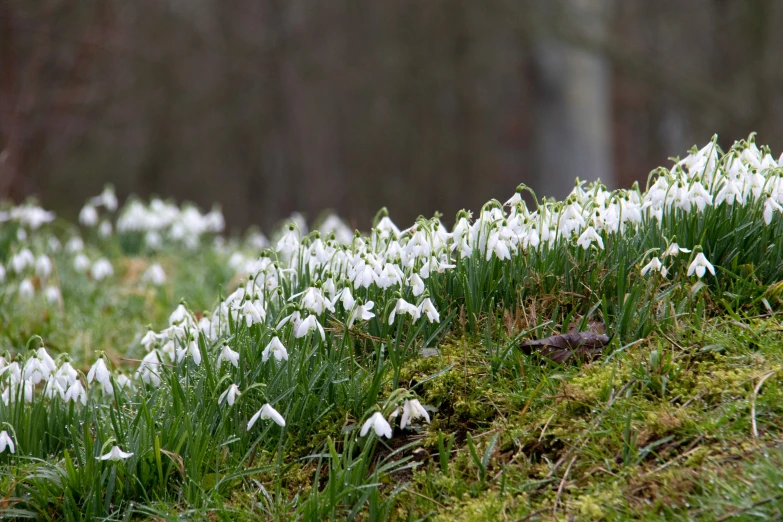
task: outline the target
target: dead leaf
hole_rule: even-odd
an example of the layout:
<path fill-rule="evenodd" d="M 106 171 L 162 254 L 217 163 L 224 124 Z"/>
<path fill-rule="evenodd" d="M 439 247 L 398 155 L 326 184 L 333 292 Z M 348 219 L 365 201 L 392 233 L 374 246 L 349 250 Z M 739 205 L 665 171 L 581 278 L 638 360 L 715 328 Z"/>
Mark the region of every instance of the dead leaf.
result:
<path fill-rule="evenodd" d="M 589 360 L 601 354 L 605 346 L 609 343 L 610 339 L 607 335 L 590 331 L 584 332 L 575 332 L 552 336 L 544 339 L 527 341 L 520 345 L 520 349 L 529 354 L 535 352 L 559 364 L 563 364 L 573 357 L 582 360 Z"/>

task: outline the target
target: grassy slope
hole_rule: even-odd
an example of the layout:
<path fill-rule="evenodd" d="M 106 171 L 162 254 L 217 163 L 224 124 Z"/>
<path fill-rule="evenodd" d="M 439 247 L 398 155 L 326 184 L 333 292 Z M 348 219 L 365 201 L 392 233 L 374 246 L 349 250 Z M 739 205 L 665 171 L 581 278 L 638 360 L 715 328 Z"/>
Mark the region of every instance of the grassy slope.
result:
<path fill-rule="evenodd" d="M 783 452 L 778 435 L 783 421 L 783 387 L 781 383 L 783 328 L 778 315 L 742 319 L 719 313 L 697 326 L 680 320 L 676 327 L 620 347 L 615 342 L 596 360 L 560 366 L 536 355 L 524 355 L 507 339 L 541 337 L 559 332 L 563 325 L 551 325 L 531 333 L 531 326 L 545 319 L 520 312 L 482 330 L 496 332 L 491 337 L 471 338 L 458 323 L 441 346 L 439 355 L 411 359 L 401 371 L 400 381 L 438 410 L 430 425 L 415 431 L 396 429 L 389 451 L 415 442 L 398 455 L 415 455 L 421 466 L 385 477 L 384 494 L 406 481 L 409 486 L 399 494 L 390 518 L 405 520 L 438 517 L 442 520 L 594 519 L 601 520 L 695 518 L 718 521 L 734 515 L 754 520 L 779 517 L 783 505 Z M 58 333 L 55 324 L 49 324 L 50 337 L 71 336 L 81 327 L 94 333 L 91 348 L 120 357 L 125 349 L 114 344 L 120 336 L 129 339 L 152 318 L 163 325 L 175 293 L 210 285 L 190 285 L 192 274 L 179 274 L 172 268 L 173 280 L 165 291 L 173 295 L 152 297 L 136 292 L 135 260 L 123 264 L 119 294 L 131 296 L 122 307 L 89 302 L 58 325 L 65 330 Z M 232 518 L 253 518 L 265 513 L 257 495 L 240 486 L 230 493 L 222 515 Z M 291 499 L 310 490 L 317 465 L 312 459 L 304 459 L 290 467 L 282 482 Z M 315 437 L 298 451 L 303 457 L 319 452 L 324 438 Z M 346 421 L 336 414 L 323 421 L 325 434 L 334 433 L 334 424 Z M 160 505 L 157 513 L 174 513 L 185 507 Z M 547 310 L 547 303 L 528 303 L 527 311 Z M 754 402 L 757 437 L 752 426 Z"/>

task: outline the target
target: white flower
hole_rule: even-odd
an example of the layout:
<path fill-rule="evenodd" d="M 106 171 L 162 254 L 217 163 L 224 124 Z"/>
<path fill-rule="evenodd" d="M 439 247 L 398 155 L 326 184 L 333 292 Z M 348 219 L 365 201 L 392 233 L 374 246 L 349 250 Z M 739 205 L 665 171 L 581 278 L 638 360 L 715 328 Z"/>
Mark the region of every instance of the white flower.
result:
<path fill-rule="evenodd" d="M 61 292 L 57 286 L 50 285 L 45 288 L 44 294 L 48 303 L 53 304 L 62 301 Z"/>
<path fill-rule="evenodd" d="M 90 204 L 86 204 L 81 210 L 79 216 L 79 222 L 83 225 L 89 227 L 95 226 L 99 220 L 97 211 L 94 206 Z"/>
<path fill-rule="evenodd" d="M 99 358 L 93 365 L 89 371 L 87 377 L 88 384 L 95 381 L 101 384 L 105 392 L 110 395 L 113 394 L 113 386 L 111 382 L 111 375 L 103 359 Z"/>
<path fill-rule="evenodd" d="M 111 263 L 105 258 L 101 258 L 92 265 L 91 272 L 91 276 L 96 280 L 101 280 L 105 278 L 113 275 L 114 273 Z"/>
<path fill-rule="evenodd" d="M 274 356 L 277 361 L 288 360 L 288 353 L 285 347 L 276 335 L 275 335 L 262 352 L 262 362 L 269 360 L 270 356 Z"/>
<path fill-rule="evenodd" d="M 594 226 L 590 226 L 578 237 L 577 244 L 586 250 L 589 248 L 594 240 L 603 251 L 604 245 L 602 239 L 593 227 Z"/>
<path fill-rule="evenodd" d="M 360 434 L 361 437 L 365 437 L 371 428 L 375 431 L 376 435 L 380 437 L 385 436 L 390 439 L 392 436 L 392 429 L 390 425 L 380 412 L 375 412 L 370 418 L 366 420 L 361 429 Z"/>
<path fill-rule="evenodd" d="M 302 306 L 308 310 L 315 313 L 317 315 L 321 315 L 326 309 L 334 313 L 335 309 L 331 302 L 324 296 L 322 290 L 314 287 L 310 287 L 305 292 L 301 302 Z"/>
<path fill-rule="evenodd" d="M 30 279 L 24 279 L 20 284 L 18 290 L 19 296 L 23 299 L 28 300 L 32 298 L 35 293 L 35 289 L 33 284 Z"/>
<path fill-rule="evenodd" d="M 283 428 L 286 424 L 284 419 L 277 410 L 267 403 L 263 405 L 261 409 L 252 416 L 247 425 L 247 430 L 249 431 L 258 419 L 266 420 L 270 419 Z"/>
<path fill-rule="evenodd" d="M 308 317 L 301 321 L 296 329 L 294 334 L 296 338 L 301 338 L 305 336 L 314 330 L 318 331 L 323 341 L 325 341 L 325 334 L 324 330 L 322 326 L 318 321 L 315 315 L 309 315 Z"/>
<path fill-rule="evenodd" d="M 353 297 L 349 287 L 345 287 L 340 293 L 340 297 L 343 308 L 347 311 L 352 309 L 354 305 L 355 301 L 354 297 Z"/>
<path fill-rule="evenodd" d="M 668 270 L 664 267 L 658 257 L 654 257 L 650 262 L 641 269 L 641 275 L 644 276 L 651 271 L 656 271 L 661 273 L 664 278 L 668 274 Z"/>
<path fill-rule="evenodd" d="M 350 329 L 356 320 L 366 321 L 375 317 L 375 314 L 369 311 L 374 307 L 374 301 L 369 301 L 363 305 L 359 305 L 353 310 L 351 314 L 347 325 L 349 329 Z"/>
<path fill-rule="evenodd" d="M 11 454 L 15 453 L 15 446 L 13 441 L 7 431 L 2 431 L 0 434 L 0 453 L 6 452 L 6 448 Z"/>
<path fill-rule="evenodd" d="M 783 207 L 776 202 L 772 197 L 766 199 L 764 206 L 763 217 L 765 222 L 768 226 L 771 223 L 773 215 L 775 211 L 783 213 Z"/>
<path fill-rule="evenodd" d="M 192 339 L 186 348 L 177 348 L 177 363 L 181 363 L 184 359 L 186 355 L 190 355 L 196 365 L 200 365 L 201 359 L 201 354 L 196 341 Z"/>
<path fill-rule="evenodd" d="M 239 356 L 238 352 L 231 349 L 228 345 L 224 344 L 218 357 L 217 361 L 217 365 L 218 369 L 221 367 L 222 361 L 228 361 L 238 369 Z"/>
<path fill-rule="evenodd" d="M 10 263 L 11 266 L 17 274 L 22 272 L 29 266 L 33 266 L 35 263 L 35 258 L 32 253 L 29 249 L 25 248 L 11 258 Z"/>
<path fill-rule="evenodd" d="M 106 239 L 111 236 L 113 230 L 111 222 L 104 220 L 99 226 L 98 230 L 98 234 L 100 238 Z"/>
<path fill-rule="evenodd" d="M 78 377 L 78 375 L 76 371 L 69 362 L 64 362 L 54 374 L 53 378 L 64 387 L 68 387 L 76 381 Z"/>
<path fill-rule="evenodd" d="M 66 244 L 65 249 L 67 253 L 72 254 L 80 252 L 84 249 L 84 245 L 83 240 L 79 237 L 76 236 L 69 239 Z"/>
<path fill-rule="evenodd" d="M 400 423 L 400 428 L 404 429 L 406 425 L 410 423 L 410 421 L 420 418 L 424 418 L 429 424 L 430 420 L 428 413 L 417 399 L 410 400 L 405 400 L 403 407 L 403 411 Z"/>
<path fill-rule="evenodd" d="M 152 330 L 148 330 L 146 334 L 141 339 L 140 343 L 145 349 L 148 353 L 152 348 L 158 341 L 159 336 L 154 332 Z"/>
<path fill-rule="evenodd" d="M 689 192 L 689 197 L 693 203 L 695 203 L 697 207 L 702 212 L 707 205 L 712 205 L 713 201 L 712 197 L 702 184 L 698 182 L 694 183 Z"/>
<path fill-rule="evenodd" d="M 248 300 L 244 304 L 242 310 L 245 317 L 247 327 L 249 327 L 253 324 L 264 324 L 266 316 L 266 310 L 262 307 L 256 307 L 252 301 Z"/>
<path fill-rule="evenodd" d="M 236 399 L 241 393 L 237 385 L 235 384 L 231 384 L 226 391 L 221 394 L 218 401 L 220 405 L 223 401 L 225 398 L 229 406 L 233 406 Z"/>
<path fill-rule="evenodd" d="M 714 277 L 715 271 L 713 266 L 706 258 L 703 253 L 699 252 L 689 267 L 687 274 L 689 277 L 695 273 L 700 280 L 704 276 L 706 271 L 709 271 Z"/>
<path fill-rule="evenodd" d="M 68 388 L 64 394 L 63 398 L 66 402 L 71 401 L 76 402 L 80 402 L 84 405 L 86 405 L 86 393 L 80 381 L 76 379 Z"/>
<path fill-rule="evenodd" d="M 416 272 L 409 278 L 409 285 L 412 287 L 413 295 L 417 297 L 423 293 L 425 289 L 425 285 L 423 281 L 420 276 Z"/>
<path fill-rule="evenodd" d="M 76 271 L 80 273 L 86 272 L 90 267 L 91 263 L 88 257 L 84 253 L 79 253 L 74 257 L 73 266 Z"/>
<path fill-rule="evenodd" d="M 663 254 L 664 257 L 669 256 L 675 256 L 681 252 L 690 254 L 691 250 L 686 248 L 681 248 L 676 242 L 671 244 Z"/>
<path fill-rule="evenodd" d="M 388 325 L 393 325 L 397 313 L 407 313 L 412 317 L 414 321 L 420 318 L 420 312 L 419 308 L 412 304 L 407 302 L 402 298 L 398 298 L 397 302 L 389 317 Z"/>
<path fill-rule="evenodd" d="M 99 460 L 104 461 L 108 460 L 115 461 L 123 460 L 131 457 L 134 453 L 128 453 L 123 451 L 117 446 L 113 446 L 109 453 L 96 458 Z"/>
<path fill-rule="evenodd" d="M 99 358 L 92 366 L 87 375 L 87 379 L 90 384 L 94 380 L 98 382 L 102 382 L 110 380 L 110 373 L 103 359 Z"/>
<path fill-rule="evenodd" d="M 45 279 L 51 274 L 52 270 L 52 263 L 49 257 L 45 255 L 41 255 L 36 261 L 35 270 L 36 275 L 44 279 Z"/>
<path fill-rule="evenodd" d="M 166 275 L 163 269 L 159 263 L 155 263 L 147 269 L 142 277 L 143 282 L 148 282 L 156 286 L 160 286 L 164 284 L 166 280 Z"/>
<path fill-rule="evenodd" d="M 191 319 L 190 314 L 183 304 L 179 304 L 173 313 L 169 316 L 169 324 L 172 325 L 178 324 Z"/>
<path fill-rule="evenodd" d="M 432 303 L 430 298 L 428 297 L 423 300 L 418 309 L 420 313 L 424 313 L 428 319 L 430 323 L 436 322 L 439 323 L 440 321 L 439 313 Z"/>

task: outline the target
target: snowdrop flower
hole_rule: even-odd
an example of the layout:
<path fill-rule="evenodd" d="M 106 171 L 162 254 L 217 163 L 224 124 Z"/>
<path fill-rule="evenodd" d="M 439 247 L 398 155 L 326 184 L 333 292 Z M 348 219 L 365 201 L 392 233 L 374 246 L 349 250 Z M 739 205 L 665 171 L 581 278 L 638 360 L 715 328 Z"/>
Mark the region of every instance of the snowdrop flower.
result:
<path fill-rule="evenodd" d="M 36 261 L 35 268 L 35 272 L 40 278 L 45 279 L 51 274 L 52 270 L 52 263 L 49 257 L 45 255 L 41 255 Z"/>
<path fill-rule="evenodd" d="M 392 429 L 390 425 L 380 412 L 375 412 L 370 418 L 365 421 L 360 431 L 360 436 L 362 437 L 366 436 L 371 428 L 375 431 L 376 435 L 380 437 L 384 436 L 390 439 L 392 436 Z"/>
<path fill-rule="evenodd" d="M 403 411 L 400 423 L 400 428 L 403 429 L 413 420 L 420 418 L 424 418 L 428 424 L 430 422 L 430 418 L 427 412 L 416 398 L 411 400 L 405 400 L 403 407 Z"/>
<path fill-rule="evenodd" d="M 111 382 L 111 376 L 103 358 L 99 358 L 90 369 L 87 376 L 88 383 L 95 381 L 101 384 L 105 393 L 109 395 L 113 395 L 113 386 Z"/>
<path fill-rule="evenodd" d="M 294 332 L 298 329 L 298 327 L 302 321 L 301 316 L 301 311 L 297 310 L 280 320 L 274 329 L 279 330 L 289 322 L 293 325 Z"/>
<path fill-rule="evenodd" d="M 416 297 L 420 296 L 424 292 L 425 288 L 424 282 L 418 274 L 414 273 L 409 280 L 409 284 L 412 288 L 413 294 Z"/>
<path fill-rule="evenodd" d="M 31 280 L 26 278 L 20 284 L 18 290 L 19 296 L 23 299 L 28 300 L 32 298 L 35 293 L 35 289 L 33 284 Z"/>
<path fill-rule="evenodd" d="M 101 258 L 92 265 L 91 272 L 91 276 L 96 280 L 101 280 L 105 278 L 113 275 L 114 273 L 111 263 L 105 258 Z"/>
<path fill-rule="evenodd" d="M 127 389 L 125 388 L 133 389 L 133 385 L 130 378 L 124 374 L 120 374 L 114 379 L 119 389 L 122 390 Z"/>
<path fill-rule="evenodd" d="M 100 223 L 98 230 L 98 236 L 104 239 L 109 238 L 112 234 L 113 229 L 111 222 L 105 220 Z"/>
<path fill-rule="evenodd" d="M 164 284 L 166 280 L 166 275 L 163 269 L 160 264 L 156 263 L 148 268 L 143 275 L 142 278 L 143 281 L 153 284 L 155 286 L 160 286 Z"/>
<path fill-rule="evenodd" d="M 301 302 L 302 306 L 306 309 L 311 311 L 317 315 L 321 315 L 326 309 L 334 313 L 334 307 L 328 299 L 327 300 L 320 288 L 310 287 L 305 292 Z"/>
<path fill-rule="evenodd" d="M 122 451 L 118 446 L 113 446 L 109 453 L 95 458 L 98 460 L 104 461 L 109 460 L 114 461 L 118 461 L 130 458 L 134 454 Z"/>
<path fill-rule="evenodd" d="M 57 381 L 62 387 L 67 387 L 74 383 L 78 379 L 78 374 L 69 362 L 65 362 L 60 366 L 54 374 L 53 379 Z"/>
<path fill-rule="evenodd" d="M 46 299 L 50 304 L 54 304 L 62 301 L 60 289 L 56 286 L 50 285 L 45 288 L 44 293 Z"/>
<path fill-rule="evenodd" d="M 84 249 L 84 245 L 83 241 L 80 237 L 76 236 L 69 239 L 66 244 L 65 248 L 66 252 L 70 254 L 74 254 L 80 252 Z"/>
<path fill-rule="evenodd" d="M 305 336 L 314 330 L 318 331 L 323 341 L 325 341 L 325 333 L 323 328 L 317 319 L 315 315 L 309 315 L 308 317 L 301 321 L 298 327 L 296 328 L 295 333 L 295 338 L 301 338 Z"/>
<path fill-rule="evenodd" d="M 71 401 L 76 402 L 81 402 L 82 405 L 86 405 L 86 392 L 83 387 L 79 380 L 75 380 L 68 388 L 63 397 L 63 399 L 67 402 Z"/>
<path fill-rule="evenodd" d="M 353 309 L 355 301 L 354 297 L 353 297 L 351 292 L 350 287 L 346 286 L 343 290 L 340 291 L 340 299 L 344 309 L 347 311 Z"/>
<path fill-rule="evenodd" d="M 79 222 L 83 225 L 87 227 L 91 227 L 95 226 L 98 222 L 98 215 L 97 211 L 94 206 L 90 204 L 86 204 L 81 210 L 79 214 Z"/>
<path fill-rule="evenodd" d="M 423 300 L 418 309 L 420 314 L 424 313 L 430 323 L 436 322 L 439 323 L 440 319 L 439 313 L 432 303 L 430 298 L 428 297 Z"/>
<path fill-rule="evenodd" d="M 592 242 L 596 242 L 602 251 L 604 248 L 603 239 L 597 233 L 593 226 L 589 226 L 579 237 L 577 241 L 577 244 L 587 251 L 592 243 Z"/>
<path fill-rule="evenodd" d="M 370 311 L 374 306 L 374 301 L 369 301 L 365 304 L 359 304 L 351 313 L 347 326 L 350 330 L 356 320 L 365 321 L 372 319 L 376 315 Z"/>
<path fill-rule="evenodd" d="M 227 361 L 237 368 L 238 368 L 239 364 L 239 353 L 231 349 L 228 345 L 224 344 L 218 357 L 217 361 L 217 365 L 218 369 L 221 367 L 222 361 Z"/>
<path fill-rule="evenodd" d="M 158 341 L 158 335 L 154 332 L 152 330 L 148 330 L 146 334 L 141 338 L 140 343 L 144 348 L 148 353 L 152 348 Z"/>
<path fill-rule="evenodd" d="M 103 205 L 108 211 L 113 212 L 118 209 L 118 201 L 113 188 L 109 185 L 107 185 L 101 194 L 91 199 L 91 203 L 95 205 Z"/>
<path fill-rule="evenodd" d="M 262 362 L 266 362 L 273 355 L 276 361 L 288 360 L 288 353 L 285 347 L 276 335 L 275 335 L 262 352 Z"/>
<path fill-rule="evenodd" d="M 261 409 L 252 416 L 247 425 L 247 431 L 249 431 L 258 419 L 267 420 L 271 419 L 277 424 L 282 427 L 285 427 L 285 421 L 278 411 L 274 409 L 269 403 L 263 405 Z"/>
<path fill-rule="evenodd" d="M 690 265 L 687 274 L 688 276 L 692 276 L 695 273 L 700 280 L 705 274 L 708 270 L 714 277 L 715 271 L 713 266 L 706 258 L 703 253 L 699 252 L 693 261 Z"/>
<path fill-rule="evenodd" d="M 420 318 L 420 312 L 419 308 L 400 297 L 397 302 L 389 317 L 388 325 L 393 325 L 395 318 L 398 313 L 407 313 L 412 317 L 414 321 Z"/>
<path fill-rule="evenodd" d="M 181 363 L 184 359 L 186 355 L 189 355 L 197 366 L 200 365 L 201 359 L 201 355 L 197 341 L 193 340 L 185 347 L 177 349 L 177 364 Z"/>
<path fill-rule="evenodd" d="M 80 253 L 75 256 L 73 263 L 74 270 L 80 273 L 86 272 L 89 268 L 91 264 L 90 259 L 84 254 Z"/>
<path fill-rule="evenodd" d="M 681 252 L 686 253 L 690 253 L 691 251 L 690 249 L 682 248 L 675 242 L 669 246 L 663 254 L 664 257 L 671 256 L 675 256 Z"/>
<path fill-rule="evenodd" d="M 289 257 L 294 251 L 298 250 L 300 244 L 299 239 L 299 235 L 294 225 L 290 225 L 288 230 L 278 242 L 275 249 L 286 257 Z"/>
<path fill-rule="evenodd" d="M 169 317 L 169 325 L 175 325 L 185 323 L 189 323 L 193 320 L 190 314 L 183 304 L 179 304 L 175 310 Z"/>
<path fill-rule="evenodd" d="M 157 350 L 153 350 L 144 357 L 135 375 L 136 379 L 140 379 L 146 384 L 150 384 L 156 387 L 160 386 L 161 381 L 158 368 L 161 363 L 161 360 Z"/>
<path fill-rule="evenodd" d="M 35 259 L 32 253 L 29 249 L 25 248 L 11 258 L 10 263 L 11 267 L 13 268 L 14 272 L 18 274 L 23 272 L 28 266 L 33 266 L 35 263 Z"/>
<path fill-rule="evenodd" d="M 745 198 L 738 181 L 731 179 L 729 179 L 715 197 L 715 205 L 716 207 L 725 201 L 729 205 L 733 205 L 735 201 L 741 205 L 745 205 Z"/>
<path fill-rule="evenodd" d="M 220 405 L 224 400 L 225 398 L 228 406 L 233 406 L 236 399 L 241 393 L 237 385 L 235 384 L 231 384 L 226 391 L 221 394 L 218 401 Z"/>
<path fill-rule="evenodd" d="M 49 399 L 53 399 L 55 396 L 59 396 L 64 399 L 65 395 L 65 391 L 60 383 L 54 380 L 48 380 L 45 385 L 43 392 L 44 396 Z"/>
<path fill-rule="evenodd" d="M 641 275 L 644 276 L 651 271 L 656 272 L 656 271 L 661 273 L 664 278 L 668 274 L 668 270 L 664 267 L 658 257 L 654 257 L 650 262 L 641 269 Z"/>
<path fill-rule="evenodd" d="M 521 194 L 522 190 L 523 190 L 522 186 L 518 186 L 513 196 L 503 204 L 507 207 L 511 207 L 516 205 L 522 201 Z"/>
<path fill-rule="evenodd" d="M 772 222 L 773 213 L 777 211 L 783 213 L 783 207 L 779 204 L 771 197 L 770 197 L 765 200 L 763 213 L 763 217 L 766 224 L 768 225 Z"/>
<path fill-rule="evenodd" d="M 699 182 L 695 182 L 692 186 L 689 192 L 689 198 L 697 207 L 702 212 L 707 205 L 712 205 L 713 201 L 712 195 L 709 194 L 703 185 Z"/>
<path fill-rule="evenodd" d="M 5 267 L 2 265 L 0 265 L 0 283 L 5 281 L 6 273 Z"/>
<path fill-rule="evenodd" d="M 266 312 L 264 308 L 255 306 L 251 300 L 245 301 L 243 306 L 242 311 L 244 315 L 247 327 L 249 327 L 253 324 L 264 324 L 266 316 Z"/>
<path fill-rule="evenodd" d="M 12 439 L 6 431 L 2 431 L 0 434 L 0 453 L 4 453 L 8 448 L 9 453 L 14 454 L 15 452 L 15 447 L 14 443 Z"/>

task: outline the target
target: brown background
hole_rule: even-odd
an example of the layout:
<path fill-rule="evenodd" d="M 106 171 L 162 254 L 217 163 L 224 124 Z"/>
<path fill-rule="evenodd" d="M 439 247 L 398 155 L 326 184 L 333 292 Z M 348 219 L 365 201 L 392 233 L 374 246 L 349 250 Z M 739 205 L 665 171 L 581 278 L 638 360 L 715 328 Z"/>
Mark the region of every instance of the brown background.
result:
<path fill-rule="evenodd" d="M 491 197 L 508 198 L 520 181 L 557 197 L 567 191 L 575 176 L 599 177 L 621 187 L 646 178 L 650 170 L 718 133 L 724 147 L 754 131 L 779 154 L 783 151 L 783 2 L 771 0 L 529 0 L 393 0 L 372 2 L 355 0 L 0 0 L 0 196 L 20 199 L 35 193 L 45 206 L 74 217 L 83 201 L 112 181 L 121 196 L 158 194 L 207 206 L 220 202 L 231 227 L 259 224 L 267 228 L 296 209 L 313 217 L 328 207 L 362 228 L 383 204 L 401 225 L 440 209 L 449 224 L 459 208 L 476 209 Z"/>

